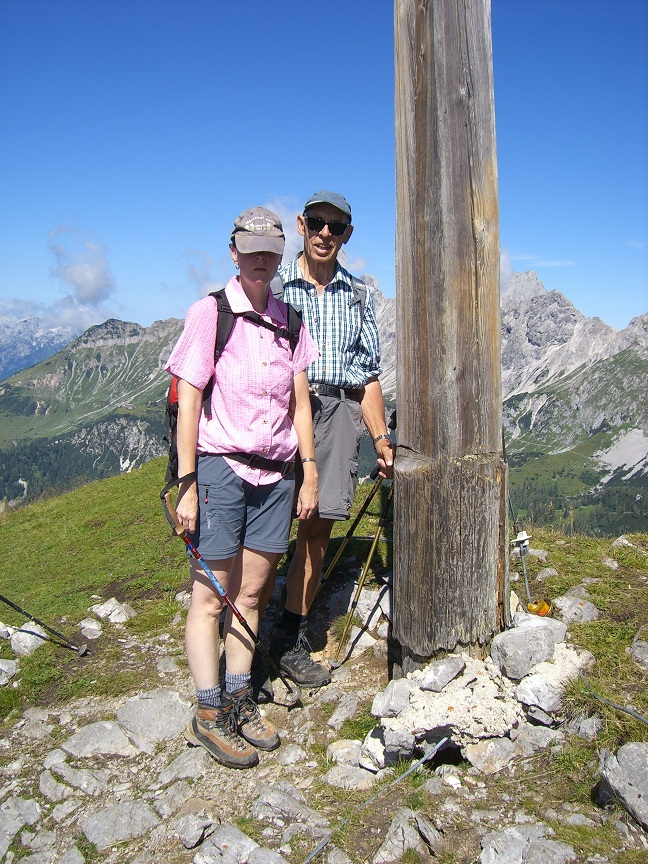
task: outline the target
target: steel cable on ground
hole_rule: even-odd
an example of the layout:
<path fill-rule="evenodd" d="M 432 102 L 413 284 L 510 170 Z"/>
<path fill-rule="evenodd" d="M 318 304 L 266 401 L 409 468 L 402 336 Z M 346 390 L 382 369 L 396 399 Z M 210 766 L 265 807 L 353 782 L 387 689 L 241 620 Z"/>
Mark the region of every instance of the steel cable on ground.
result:
<path fill-rule="evenodd" d="M 356 807 L 349 816 L 344 819 L 335 829 L 326 835 L 300 864 L 307 864 L 314 859 L 328 844 L 332 838 L 334 833 L 340 830 L 362 809 L 372 803 L 379 797 L 392 787 L 400 782 L 406 777 L 439 752 L 449 741 L 449 737 L 444 737 L 432 748 L 425 753 L 423 757 L 409 767 L 403 774 L 384 786 L 376 793 L 368 799 Z"/>
<path fill-rule="evenodd" d="M 632 716 L 644 724 L 648 725 L 648 719 L 633 709 L 614 703 L 598 694 L 592 687 L 587 678 L 582 674 L 580 676 L 590 691 L 594 698 L 611 707 L 626 713 Z"/>

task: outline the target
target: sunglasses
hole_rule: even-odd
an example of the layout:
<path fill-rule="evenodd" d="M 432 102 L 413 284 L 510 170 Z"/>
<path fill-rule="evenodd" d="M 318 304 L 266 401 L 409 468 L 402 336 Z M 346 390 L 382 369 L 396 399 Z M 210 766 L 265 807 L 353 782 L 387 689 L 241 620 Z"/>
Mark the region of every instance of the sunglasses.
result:
<path fill-rule="evenodd" d="M 332 236 L 342 236 L 351 223 L 347 223 L 338 221 L 327 221 L 320 217 L 304 215 L 305 220 L 309 230 L 317 233 L 323 230 L 323 229 L 327 225 Z"/>

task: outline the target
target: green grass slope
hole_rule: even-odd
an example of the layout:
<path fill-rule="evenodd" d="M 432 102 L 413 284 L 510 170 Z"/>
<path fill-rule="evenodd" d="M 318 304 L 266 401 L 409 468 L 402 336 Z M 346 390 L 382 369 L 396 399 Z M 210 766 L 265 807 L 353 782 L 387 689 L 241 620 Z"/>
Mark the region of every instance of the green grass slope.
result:
<path fill-rule="evenodd" d="M 130 604 L 139 614 L 125 625 L 126 630 L 152 637 L 169 628 L 180 607 L 174 599 L 177 592 L 188 588 L 188 571 L 184 543 L 172 534 L 159 499 L 167 461 L 159 457 L 130 473 L 94 482 L 49 500 L 43 500 L 0 515 L 0 547 L 3 565 L 0 593 L 76 643 L 83 641 L 77 624 L 89 615 L 89 606 L 112 597 Z M 81 658 L 73 651 L 49 642 L 29 657 L 21 658 L 20 686 L 0 688 L 0 718 L 30 704 L 58 700 L 85 693 L 124 693 L 143 683 L 146 670 L 119 663 L 123 649 L 102 639 L 90 645 L 91 658 Z M 343 570 L 354 555 L 367 554 L 367 541 L 360 539 L 376 532 L 381 506 L 381 494 L 377 494 L 358 527 L 338 570 Z M 391 544 L 381 539 L 374 556 L 372 572 L 383 572 L 391 567 Z M 15 627 L 25 624 L 25 618 L 0 602 L 0 621 Z M 373 484 L 359 486 L 353 512 L 357 512 Z M 0 639 L 0 658 L 13 658 L 9 644 Z M 348 529 L 347 523 L 336 523 L 334 537 L 342 537 Z M 330 557 L 338 546 L 333 540 Z M 122 674 L 116 671 L 121 664 L 126 668 Z"/>

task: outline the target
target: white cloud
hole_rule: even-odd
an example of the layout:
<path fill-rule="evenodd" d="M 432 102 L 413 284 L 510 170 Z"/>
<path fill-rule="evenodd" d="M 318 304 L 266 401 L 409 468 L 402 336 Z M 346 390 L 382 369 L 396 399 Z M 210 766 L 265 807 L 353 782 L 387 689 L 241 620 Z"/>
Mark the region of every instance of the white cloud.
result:
<path fill-rule="evenodd" d="M 70 292 L 67 296 L 72 303 L 84 307 L 98 307 L 108 299 L 115 291 L 115 280 L 108 264 L 107 248 L 104 244 L 87 239 L 73 229 L 62 227 L 49 232 L 49 246 L 53 259 L 51 273 L 63 282 Z"/>
<path fill-rule="evenodd" d="M 25 317 L 40 317 L 44 326 L 70 328 L 75 332 L 81 332 L 92 325 L 100 323 L 111 316 L 105 304 L 116 291 L 115 280 L 108 263 L 107 247 L 102 243 L 85 237 L 75 230 L 63 226 L 49 232 L 48 243 L 52 259 L 49 273 L 63 284 L 65 292 L 62 297 L 55 299 L 48 305 L 41 302 L 26 302 L 16 299 L 5 301 L 1 308 L 2 314 L 18 318 Z"/>

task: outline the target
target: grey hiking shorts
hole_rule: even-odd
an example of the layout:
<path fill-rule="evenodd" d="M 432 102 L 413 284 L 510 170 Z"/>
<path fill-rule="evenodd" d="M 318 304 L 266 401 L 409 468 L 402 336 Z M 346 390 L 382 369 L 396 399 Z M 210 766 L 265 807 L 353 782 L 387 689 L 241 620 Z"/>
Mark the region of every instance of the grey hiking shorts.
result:
<path fill-rule="evenodd" d="M 311 394 L 310 398 L 313 420 L 318 478 L 319 498 L 318 515 L 322 518 L 341 521 L 348 519 L 357 484 L 359 444 L 363 433 L 362 410 L 359 402 L 355 400 Z M 296 484 L 295 488 L 297 493 L 302 480 L 301 463 L 297 459 Z"/>
<path fill-rule="evenodd" d="M 255 551 L 281 554 L 287 550 L 291 520 L 291 505 L 294 487 L 294 477 L 283 478 L 274 483 L 256 486 L 245 481 L 236 474 L 221 455 L 206 455 L 199 458 L 198 463 L 199 523 L 197 531 L 190 539 L 206 560 L 222 560 L 235 555 L 240 545 Z"/>

